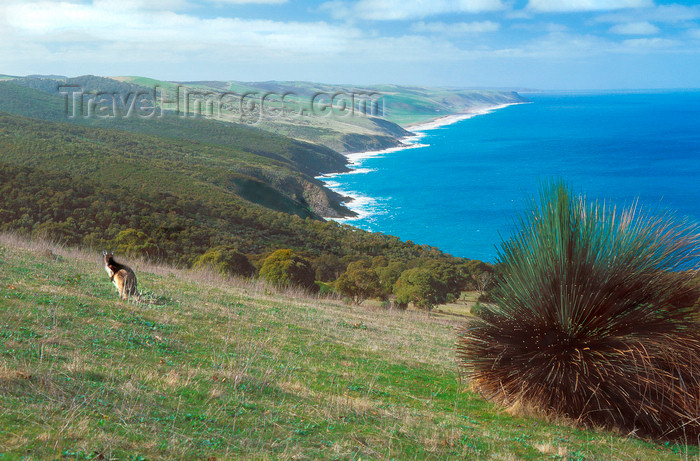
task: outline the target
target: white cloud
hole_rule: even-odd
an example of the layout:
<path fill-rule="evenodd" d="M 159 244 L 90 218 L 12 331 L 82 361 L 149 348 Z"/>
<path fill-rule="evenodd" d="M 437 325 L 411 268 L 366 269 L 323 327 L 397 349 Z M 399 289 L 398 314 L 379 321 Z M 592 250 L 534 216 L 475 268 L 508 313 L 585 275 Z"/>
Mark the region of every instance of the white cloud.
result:
<path fill-rule="evenodd" d="M 218 8 L 220 3 L 240 0 L 0 0 L 0 61 L 3 65 L 2 73 L 19 74 L 40 73 L 122 75 L 143 75 L 180 80 L 211 79 L 301 79 L 323 81 L 408 81 L 438 84 L 448 80 L 456 83 L 465 76 L 445 69 L 465 69 L 482 79 L 500 78 L 508 72 L 514 82 L 521 78 L 518 69 L 546 79 L 548 74 L 566 66 L 578 69 L 627 59 L 655 63 L 658 59 L 671 59 L 674 55 L 700 53 L 700 29 L 692 20 L 700 17 L 700 8 L 675 5 L 601 13 L 583 21 L 584 28 L 566 16 L 542 16 L 534 9 L 511 10 L 512 0 L 483 0 L 474 2 L 367 0 L 334 2 L 335 16 L 359 21 L 318 21 L 294 14 L 295 20 L 275 20 L 217 17 L 246 9 Z M 681 38 L 676 41 L 661 38 L 655 25 Z M 497 14 L 471 17 L 463 15 L 500 8 Z M 402 23 L 374 23 L 370 20 L 406 20 Z M 508 20 L 518 11 L 524 13 L 516 20 Z M 618 36 L 598 32 L 608 28 Z M 606 5 L 620 4 L 619 0 L 610 0 Z M 562 0 L 571 7 L 573 0 Z M 296 6 L 288 1 L 287 10 Z"/>
<path fill-rule="evenodd" d="M 93 0 L 93 5 L 97 8 L 110 11 L 129 10 L 142 11 L 140 10 L 151 11 L 165 10 L 170 11 L 179 11 L 185 9 L 193 8 L 195 6 L 187 0 L 120 0 L 116 2 L 113 0 Z M 61 4 L 70 5 L 70 3 L 81 3 L 75 1 L 59 0 Z M 25 1 L 24 3 L 29 3 Z"/>
<path fill-rule="evenodd" d="M 577 59 L 596 55 L 609 48 L 609 42 L 593 35 L 562 32 L 553 32 L 546 35 L 522 44 L 518 48 L 508 50 L 508 55 L 514 57 L 538 58 L 562 60 Z"/>
<path fill-rule="evenodd" d="M 327 2 L 321 5 L 322 9 L 330 11 L 335 18 L 350 19 L 379 20 L 402 20 L 419 19 L 436 15 L 452 13 L 476 13 L 502 10 L 506 8 L 501 0 L 360 0 L 356 2 L 336 1 Z"/>
<path fill-rule="evenodd" d="M 282 4 L 287 2 L 289 0 L 205 0 L 212 3 L 227 4 L 241 5 L 242 4 Z"/>
<path fill-rule="evenodd" d="M 59 43 L 81 49 L 94 48 L 109 43 L 138 43 L 154 48 L 163 47 L 175 51 L 179 50 L 188 51 L 205 48 L 215 44 L 223 47 L 230 54 L 253 54 L 257 52 L 321 54 L 340 51 L 346 48 L 349 41 L 359 36 L 359 31 L 347 26 L 336 26 L 321 22 L 286 22 L 267 20 L 250 20 L 223 17 L 211 19 L 203 19 L 195 16 L 167 11 L 148 11 L 139 9 L 134 1 L 116 4 L 102 1 L 89 4 L 35 2 L 11 5 L 5 8 L 5 25 L 0 24 L 6 34 L 11 34 L 26 42 L 44 43 L 56 47 Z"/>
<path fill-rule="evenodd" d="M 518 30 L 523 30 L 531 32 L 540 33 L 544 32 L 549 33 L 561 33 L 569 31 L 569 27 L 563 24 L 547 22 L 548 23 L 536 22 L 529 22 L 527 23 L 517 23 L 510 25 L 511 29 Z"/>
<path fill-rule="evenodd" d="M 528 41 L 523 42 L 514 47 L 489 50 L 487 55 L 494 56 L 532 60 L 532 62 L 543 61 L 559 63 L 574 62 L 593 62 L 606 56 L 639 55 L 661 53 L 668 55 L 687 51 L 682 41 L 653 37 L 655 38 L 639 38 L 617 41 L 591 34 L 581 34 L 573 32 L 553 32 Z"/>
<path fill-rule="evenodd" d="M 600 22 L 619 23 L 635 22 L 652 21 L 658 23 L 680 23 L 694 20 L 700 18 L 700 6 L 686 6 L 673 4 L 671 5 L 660 5 L 654 8 L 650 8 L 635 10 L 630 10 L 604 14 L 597 17 L 596 21 Z"/>
<path fill-rule="evenodd" d="M 601 11 L 632 8 L 645 8 L 654 6 L 653 0 L 529 0 L 527 9 L 544 12 L 566 12 L 589 11 Z"/>
<path fill-rule="evenodd" d="M 636 39 L 623 40 L 623 46 L 627 48 L 627 51 L 648 51 L 652 50 L 657 51 L 660 49 L 665 49 L 674 47 L 680 44 L 678 41 L 669 39 L 657 38 L 640 38 Z"/>
<path fill-rule="evenodd" d="M 420 22 L 412 24 L 410 29 L 414 32 L 421 33 L 425 32 L 438 34 L 453 35 L 476 34 L 492 32 L 497 32 L 500 28 L 500 24 L 492 21 L 477 21 L 473 22 L 459 22 L 455 23 L 433 22 Z"/>
<path fill-rule="evenodd" d="M 260 20 L 222 17 L 209 19 L 170 11 L 148 11 L 131 2 L 124 10 L 108 2 L 82 3 L 53 3 L 37 1 L 7 4 L 0 7 L 0 30 L 4 31 L 0 44 L 0 58 L 4 73 L 18 74 L 43 73 L 79 74 L 168 76 L 172 79 L 222 78 L 259 79 L 290 77 L 299 79 L 322 80 L 321 72 L 330 73 L 330 69 L 365 69 L 369 67 L 386 68 L 414 63 L 454 62 L 465 57 L 466 53 L 445 39 L 415 35 L 376 38 L 375 34 L 346 24 L 329 24 L 323 21 L 307 22 Z"/>
<path fill-rule="evenodd" d="M 645 22 L 636 22 L 630 23 L 618 24 L 610 28 L 609 31 L 610 33 L 623 35 L 651 35 L 656 34 L 660 31 L 658 27 L 648 22 L 644 21 Z"/>

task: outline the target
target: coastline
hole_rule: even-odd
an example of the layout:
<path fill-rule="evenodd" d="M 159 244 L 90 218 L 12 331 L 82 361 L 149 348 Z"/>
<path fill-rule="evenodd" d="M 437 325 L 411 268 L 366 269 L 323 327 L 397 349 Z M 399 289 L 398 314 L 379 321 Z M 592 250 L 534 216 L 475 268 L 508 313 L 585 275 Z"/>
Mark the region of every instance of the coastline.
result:
<path fill-rule="evenodd" d="M 526 104 L 529 102 L 517 102 L 515 103 L 506 103 L 498 105 L 479 108 L 474 109 L 468 112 L 447 115 L 425 122 L 420 122 L 407 125 L 405 129 L 412 132 L 420 132 L 435 129 L 469 119 L 479 115 L 484 115 L 509 106 L 522 104 Z"/>
<path fill-rule="evenodd" d="M 529 102 L 517 102 L 479 108 L 463 113 L 446 115 L 427 122 L 420 122 L 403 127 L 412 134 L 400 139 L 402 145 L 381 150 L 344 154 L 350 162 L 348 166 L 351 170 L 347 172 L 321 175 L 316 178 L 324 182 L 326 187 L 350 200 L 341 203 L 346 207 L 358 215 L 341 218 L 323 217 L 338 222 L 350 221 L 364 218 L 373 213 L 365 208 L 375 203 L 377 199 L 352 191 L 345 191 L 332 179 L 342 175 L 367 173 L 373 171 L 372 169 L 362 168 L 363 160 L 409 149 L 426 147 L 430 144 L 420 143 L 420 139 L 426 136 L 425 132 L 446 126 L 481 115 L 487 114 L 512 105 L 526 104 Z"/>

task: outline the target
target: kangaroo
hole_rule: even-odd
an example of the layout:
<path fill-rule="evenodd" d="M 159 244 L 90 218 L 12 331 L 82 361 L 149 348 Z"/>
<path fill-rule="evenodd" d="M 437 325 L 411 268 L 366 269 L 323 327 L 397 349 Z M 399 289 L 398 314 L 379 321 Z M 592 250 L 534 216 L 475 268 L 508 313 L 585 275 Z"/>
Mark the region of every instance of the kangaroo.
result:
<path fill-rule="evenodd" d="M 137 280 L 135 274 L 132 269 L 125 265 L 119 263 L 114 260 L 114 254 L 104 251 L 105 270 L 110 277 L 110 279 L 117 289 L 121 299 L 126 300 L 133 296 L 137 301 L 141 299 L 137 289 Z"/>

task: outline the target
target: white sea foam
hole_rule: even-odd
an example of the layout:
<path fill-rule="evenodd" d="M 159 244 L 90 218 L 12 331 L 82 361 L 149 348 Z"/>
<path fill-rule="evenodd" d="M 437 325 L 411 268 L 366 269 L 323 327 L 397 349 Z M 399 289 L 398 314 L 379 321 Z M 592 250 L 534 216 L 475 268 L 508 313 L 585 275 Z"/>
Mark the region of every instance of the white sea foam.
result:
<path fill-rule="evenodd" d="M 381 150 L 363 152 L 346 154 L 346 156 L 350 162 L 350 168 L 355 168 L 361 165 L 363 161 L 369 158 L 379 157 L 389 153 L 392 153 L 404 150 L 415 148 L 427 147 L 429 145 L 416 142 L 425 135 L 421 134 L 420 136 L 411 136 L 401 139 L 402 145 Z"/>
<path fill-rule="evenodd" d="M 369 216 L 378 214 L 381 207 L 385 199 L 378 197 L 372 197 L 364 195 L 354 191 L 347 191 L 336 187 L 331 189 L 336 192 L 351 199 L 350 201 L 341 203 L 349 209 L 357 214 L 357 216 L 342 218 L 327 218 L 339 222 L 351 221 L 358 219 L 363 219 Z"/>
<path fill-rule="evenodd" d="M 348 172 L 344 174 L 364 174 L 372 172 L 377 171 L 376 169 L 364 168 L 353 168 Z"/>

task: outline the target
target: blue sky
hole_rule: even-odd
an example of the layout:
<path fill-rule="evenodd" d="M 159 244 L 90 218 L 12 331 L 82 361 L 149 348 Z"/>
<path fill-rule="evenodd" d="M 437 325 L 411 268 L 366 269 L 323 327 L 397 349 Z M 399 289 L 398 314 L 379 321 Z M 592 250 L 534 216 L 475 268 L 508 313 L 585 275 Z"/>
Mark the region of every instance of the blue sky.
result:
<path fill-rule="evenodd" d="M 0 7 L 0 73 L 15 75 L 44 74 L 83 75 L 141 75 L 170 80 L 307 80 L 334 83 L 374 84 L 379 83 L 471 87 L 524 87 L 548 89 L 700 88 L 700 4 L 646 0 L 328 0 L 314 1 L 286 0 L 2 0 Z"/>

